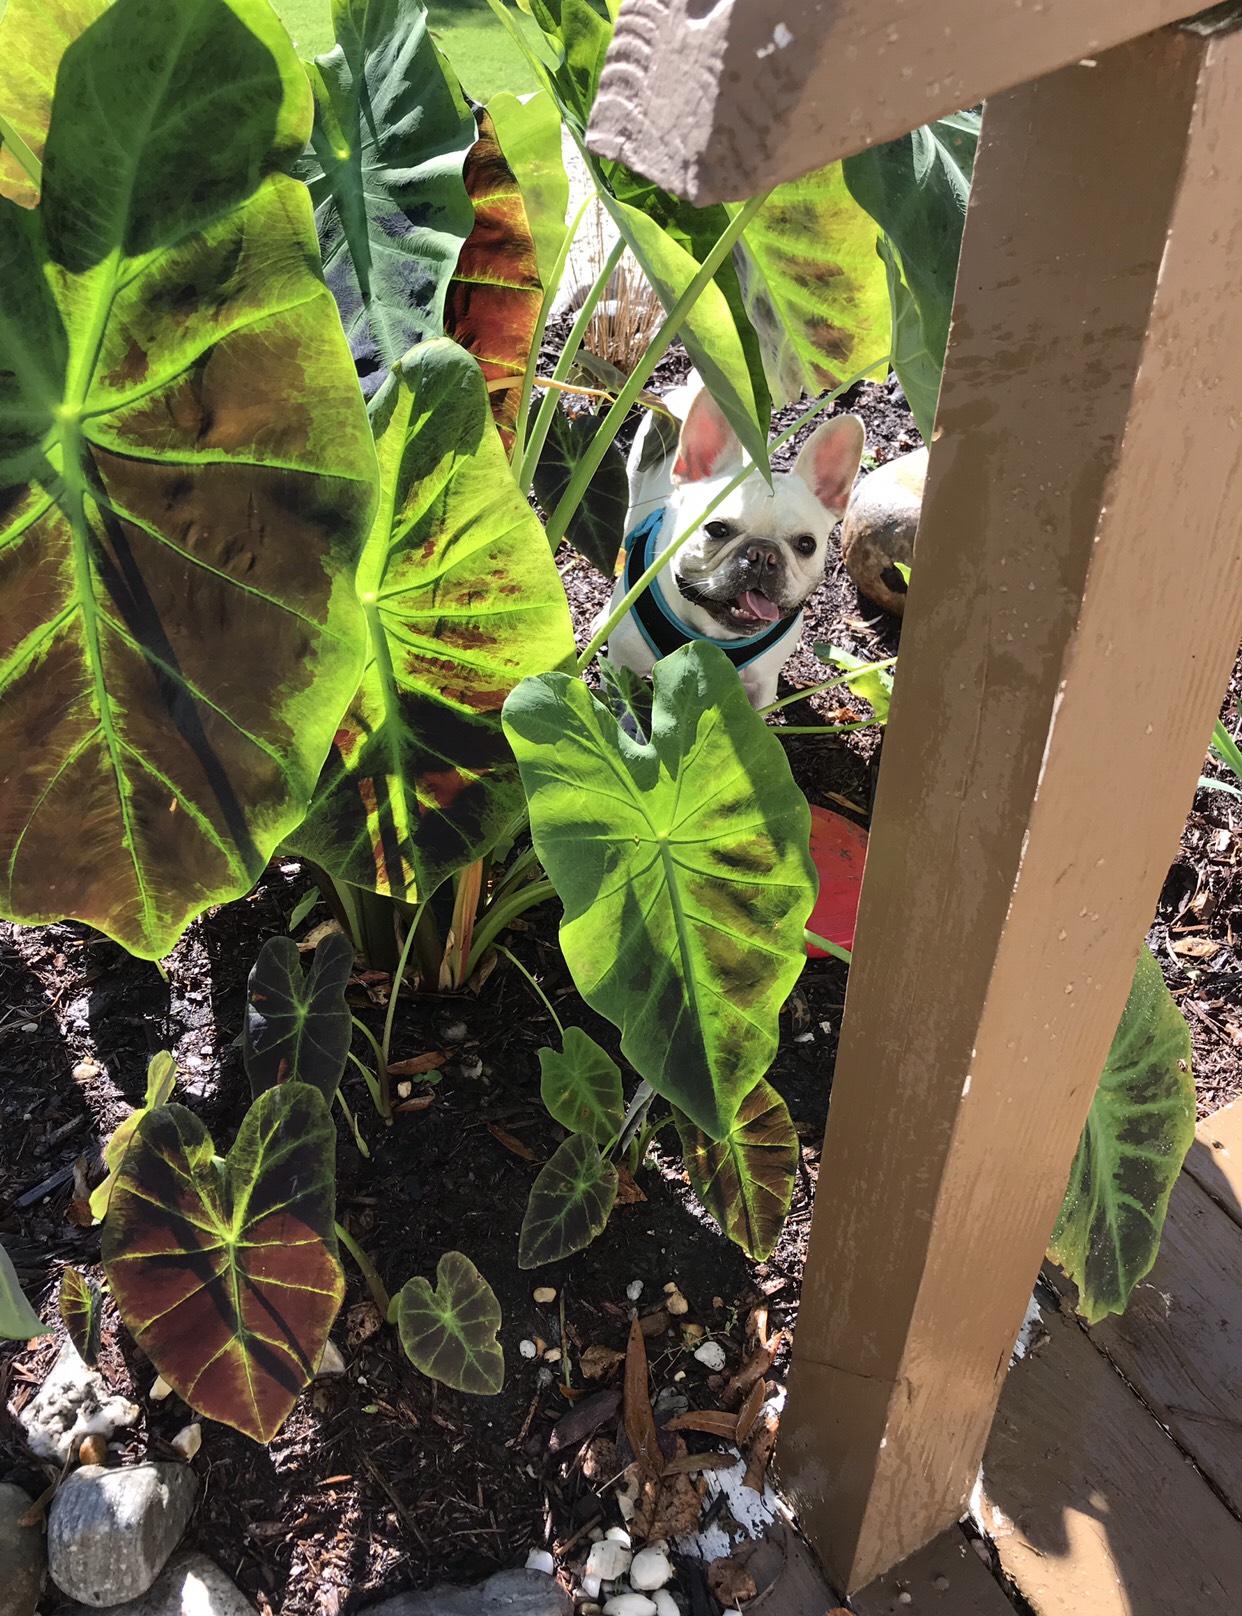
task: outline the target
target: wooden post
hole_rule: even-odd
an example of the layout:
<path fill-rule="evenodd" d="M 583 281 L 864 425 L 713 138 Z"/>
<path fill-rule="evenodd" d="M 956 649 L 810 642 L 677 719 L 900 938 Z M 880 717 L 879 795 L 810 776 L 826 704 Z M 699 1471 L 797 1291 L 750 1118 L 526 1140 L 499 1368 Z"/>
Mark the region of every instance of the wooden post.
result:
<path fill-rule="evenodd" d="M 1167 30 L 988 101 L 969 212 L 951 338 L 877 803 L 778 1460 L 803 1522 L 841 1587 L 858 1589 L 959 1516 L 976 1475 L 1015 1336 L 1062 1196 L 1068 1170 L 1193 789 L 1242 626 L 1242 177 L 1242 33 L 1209 40 Z"/>
<path fill-rule="evenodd" d="M 1201 0 L 830 0 L 780 0 L 624 0 L 592 115 L 588 143 L 602 155 L 616 158 L 674 192 L 698 203 L 742 199 L 984 99 L 990 95 L 1084 58 L 1202 9 Z"/>

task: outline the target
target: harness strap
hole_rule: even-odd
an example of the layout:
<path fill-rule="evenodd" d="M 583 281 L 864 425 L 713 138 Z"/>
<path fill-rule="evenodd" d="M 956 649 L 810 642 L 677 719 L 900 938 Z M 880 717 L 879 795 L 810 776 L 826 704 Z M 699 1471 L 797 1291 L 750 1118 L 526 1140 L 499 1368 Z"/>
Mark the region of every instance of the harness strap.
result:
<path fill-rule="evenodd" d="M 657 659 L 665 657 L 685 645 L 702 639 L 717 645 L 739 672 L 787 637 L 796 637 L 801 627 L 802 613 L 792 621 L 779 621 L 757 634 L 743 639 L 724 641 L 690 627 L 669 609 L 660 590 L 658 577 L 636 600 L 631 613 L 646 643 Z M 655 546 L 664 523 L 666 507 L 660 507 L 643 519 L 625 538 L 626 560 L 624 578 L 626 591 L 634 587 L 655 557 Z"/>

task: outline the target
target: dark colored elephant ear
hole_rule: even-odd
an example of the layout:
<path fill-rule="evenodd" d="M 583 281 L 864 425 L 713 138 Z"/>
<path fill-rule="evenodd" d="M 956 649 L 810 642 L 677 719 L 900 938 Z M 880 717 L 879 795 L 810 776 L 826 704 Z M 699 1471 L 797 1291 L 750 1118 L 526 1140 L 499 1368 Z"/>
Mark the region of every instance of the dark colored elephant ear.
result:
<path fill-rule="evenodd" d="M 449 1251 L 440 1258 L 435 1289 L 422 1277 L 411 1278 L 393 1302 L 401 1345 L 412 1363 L 425 1375 L 460 1391 L 478 1395 L 496 1395 L 504 1384 L 504 1355 L 497 1336 L 502 1321 L 500 1307 L 490 1286 L 470 1259 L 458 1251 Z"/>
<path fill-rule="evenodd" d="M 276 1435 L 317 1368 L 345 1291 L 335 1232 L 335 1133 L 327 1104 L 317 1088 L 288 1081 L 260 1095 L 246 1113 L 232 1149 L 222 1162 L 201 1122 L 183 1107 L 171 1103 L 144 1116 L 120 1166 L 103 1230 L 102 1255 L 113 1294 L 127 1327 L 167 1383 L 196 1411 L 266 1443 Z"/>
<path fill-rule="evenodd" d="M 287 1081 L 304 1082 L 316 1087 L 330 1105 L 345 1067 L 352 1034 L 352 1017 L 345 995 L 354 960 L 353 944 L 341 932 L 325 935 L 315 948 L 309 970 L 304 971 L 299 947 L 287 936 L 270 937 L 264 944 L 249 977 L 243 1045 L 244 1062 L 254 1096 Z"/>
<path fill-rule="evenodd" d="M 589 1245 L 604 1230 L 618 1193 L 618 1174 L 613 1162 L 604 1159 L 594 1139 L 585 1134 L 573 1134 L 561 1144 L 537 1176 L 531 1190 L 519 1237 L 519 1266 L 528 1269 L 559 1260 Z"/>
<path fill-rule="evenodd" d="M 84 1363 L 89 1366 L 95 1363 L 99 1349 L 102 1297 L 99 1285 L 71 1265 L 65 1269 L 62 1276 L 59 1298 L 59 1310 L 70 1340 Z"/>
<path fill-rule="evenodd" d="M 686 1168 L 693 1190 L 730 1239 L 756 1260 L 764 1260 L 776 1246 L 790 1204 L 798 1159 L 798 1139 L 786 1104 L 767 1081 L 761 1079 L 744 1099 L 726 1139 L 713 1140 L 681 1113 L 675 1113 Z"/>

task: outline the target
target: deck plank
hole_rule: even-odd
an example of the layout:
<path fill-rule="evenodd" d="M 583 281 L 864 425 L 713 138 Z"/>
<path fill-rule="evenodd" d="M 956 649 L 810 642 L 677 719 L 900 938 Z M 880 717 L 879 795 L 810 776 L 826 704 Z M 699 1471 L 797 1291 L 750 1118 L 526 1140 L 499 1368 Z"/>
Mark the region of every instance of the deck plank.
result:
<path fill-rule="evenodd" d="M 1195 1142 L 1186 1161 L 1185 1170 L 1237 1224 L 1242 1225 L 1242 1102 L 1236 1102 L 1199 1123 Z"/>
<path fill-rule="evenodd" d="M 984 1462 L 982 1516 L 1006 1571 L 1038 1616 L 1167 1616 L 1174 1611 L 1194 1611 L 1199 1616 L 1234 1616 L 1242 1606 L 1242 1527 L 1075 1321 L 1047 1307 L 1042 1318 L 1049 1335 L 1015 1364 L 1008 1376 Z"/>
<path fill-rule="evenodd" d="M 1110 1359 L 1183 1450 L 1193 1458 L 1235 1513 L 1242 1517 L 1242 1232 L 1194 1177 L 1184 1172 L 1173 1190 L 1158 1259 L 1150 1275 L 1135 1290 L 1124 1315 L 1107 1319 L 1087 1332 L 1093 1342 Z M 1072 1299 L 1072 1286 L 1058 1277 L 1058 1283 Z"/>
<path fill-rule="evenodd" d="M 925 1616 L 1013 1616 L 1013 1608 L 992 1575 L 985 1567 L 962 1532 L 955 1526 L 884 1576 L 875 1580 L 850 1600 L 858 1616 Z M 902 1593 L 910 1594 L 909 1602 L 901 1600 Z"/>

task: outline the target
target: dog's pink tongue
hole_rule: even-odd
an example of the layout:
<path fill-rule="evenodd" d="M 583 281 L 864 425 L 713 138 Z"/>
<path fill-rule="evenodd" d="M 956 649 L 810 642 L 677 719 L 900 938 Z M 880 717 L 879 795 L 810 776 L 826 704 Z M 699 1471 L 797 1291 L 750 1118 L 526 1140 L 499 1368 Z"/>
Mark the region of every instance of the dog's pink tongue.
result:
<path fill-rule="evenodd" d="M 768 622 L 775 621 L 781 616 L 778 606 L 762 594 L 746 591 L 741 596 L 741 602 L 746 611 L 756 617 Z"/>

